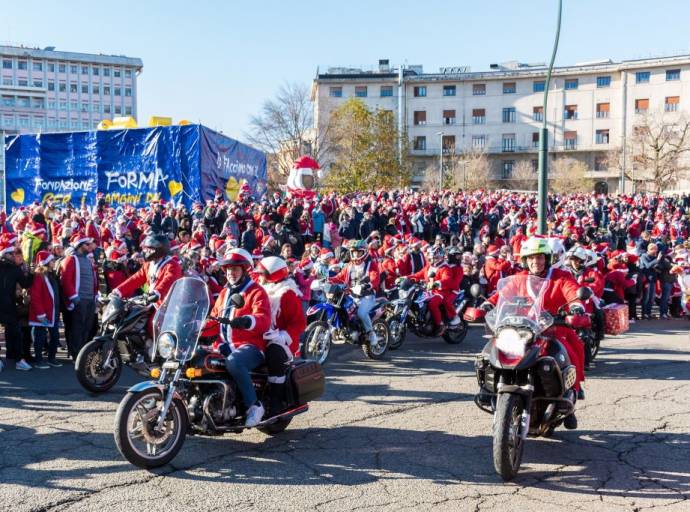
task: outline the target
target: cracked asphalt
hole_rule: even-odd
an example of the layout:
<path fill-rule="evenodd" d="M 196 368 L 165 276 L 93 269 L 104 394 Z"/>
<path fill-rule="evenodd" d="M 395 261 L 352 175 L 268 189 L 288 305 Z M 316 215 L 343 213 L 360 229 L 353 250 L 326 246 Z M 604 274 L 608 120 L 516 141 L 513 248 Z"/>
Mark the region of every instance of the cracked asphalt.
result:
<path fill-rule="evenodd" d="M 462 346 L 451 346 L 436 340 L 411 340 L 384 361 L 367 361 L 355 347 L 337 347 L 327 367 L 327 394 L 306 413 L 296 418 L 286 432 L 274 439 L 257 432 L 214 438 L 191 437 L 171 465 L 151 472 L 136 469 L 119 456 L 111 434 L 115 411 L 126 387 L 139 379 L 126 369 L 121 385 L 100 398 L 86 394 L 75 380 L 72 367 L 22 373 L 11 369 L 0 373 L 0 511 L 148 511 L 155 509 L 183 511 L 298 510 L 413 510 L 417 511 L 546 510 L 565 505 L 570 510 L 638 511 L 652 508 L 670 511 L 690 511 L 690 322 L 674 320 L 639 323 L 625 336 L 605 340 L 594 368 L 588 375 L 586 401 L 578 403 L 579 430 L 557 430 L 552 439 L 528 439 L 519 478 L 505 485 L 494 472 L 491 456 L 491 418 L 471 402 L 476 385 L 472 360 L 483 344 L 483 327 L 473 328 Z"/>

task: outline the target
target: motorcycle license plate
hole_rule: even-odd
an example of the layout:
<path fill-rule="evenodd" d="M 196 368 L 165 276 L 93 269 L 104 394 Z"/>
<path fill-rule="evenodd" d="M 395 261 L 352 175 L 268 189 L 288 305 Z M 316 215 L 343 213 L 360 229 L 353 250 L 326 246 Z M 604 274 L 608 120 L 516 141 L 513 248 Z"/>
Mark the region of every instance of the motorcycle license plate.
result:
<path fill-rule="evenodd" d="M 163 364 L 163 368 L 168 369 L 177 369 L 179 366 L 179 362 L 173 361 L 167 361 Z"/>

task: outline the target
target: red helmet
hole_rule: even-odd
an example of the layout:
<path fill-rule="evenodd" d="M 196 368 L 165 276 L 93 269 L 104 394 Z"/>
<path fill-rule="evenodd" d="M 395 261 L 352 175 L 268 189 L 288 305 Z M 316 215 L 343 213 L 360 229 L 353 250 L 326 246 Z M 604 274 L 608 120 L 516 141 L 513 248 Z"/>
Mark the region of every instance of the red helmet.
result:
<path fill-rule="evenodd" d="M 274 283 L 280 282 L 288 277 L 288 268 L 286 263 L 281 257 L 270 256 L 262 259 L 258 264 L 257 271 L 262 274 L 267 282 Z"/>
<path fill-rule="evenodd" d="M 219 263 L 221 267 L 234 266 L 241 266 L 249 268 L 253 267 L 253 260 L 251 255 L 245 249 L 237 248 L 229 251 L 225 254 L 223 258 Z"/>

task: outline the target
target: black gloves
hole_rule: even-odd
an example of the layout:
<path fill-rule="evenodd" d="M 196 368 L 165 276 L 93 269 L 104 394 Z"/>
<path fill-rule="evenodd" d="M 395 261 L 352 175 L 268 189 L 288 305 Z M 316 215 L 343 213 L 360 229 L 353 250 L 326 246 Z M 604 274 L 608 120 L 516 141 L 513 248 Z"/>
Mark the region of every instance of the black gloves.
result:
<path fill-rule="evenodd" d="M 486 312 L 487 312 L 491 311 L 494 307 L 495 306 L 491 303 L 487 301 L 482 304 L 481 303 L 480 309 L 481 309 Z"/>
<path fill-rule="evenodd" d="M 585 313 L 585 310 L 583 306 L 579 304 L 572 304 L 569 309 L 572 314 L 580 315 Z"/>
<path fill-rule="evenodd" d="M 156 293 L 148 293 L 146 297 L 146 301 L 148 304 L 152 304 L 157 302 L 159 298 L 159 295 Z"/>
<path fill-rule="evenodd" d="M 232 328 L 241 329 L 248 329 L 252 326 L 252 321 L 251 317 L 247 316 L 241 316 L 231 319 L 228 323 Z"/>

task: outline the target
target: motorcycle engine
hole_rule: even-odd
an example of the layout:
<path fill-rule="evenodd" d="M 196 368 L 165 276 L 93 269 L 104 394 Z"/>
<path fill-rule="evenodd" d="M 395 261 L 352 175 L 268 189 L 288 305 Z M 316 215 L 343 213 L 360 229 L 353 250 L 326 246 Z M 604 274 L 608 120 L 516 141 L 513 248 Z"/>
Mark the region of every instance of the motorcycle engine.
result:
<path fill-rule="evenodd" d="M 212 419 L 213 423 L 216 425 L 222 425 L 227 423 L 231 420 L 236 417 L 236 409 L 233 404 L 232 397 L 226 397 L 226 406 L 223 410 L 224 394 L 220 389 L 206 396 L 204 400 L 203 407 L 204 417 Z"/>

